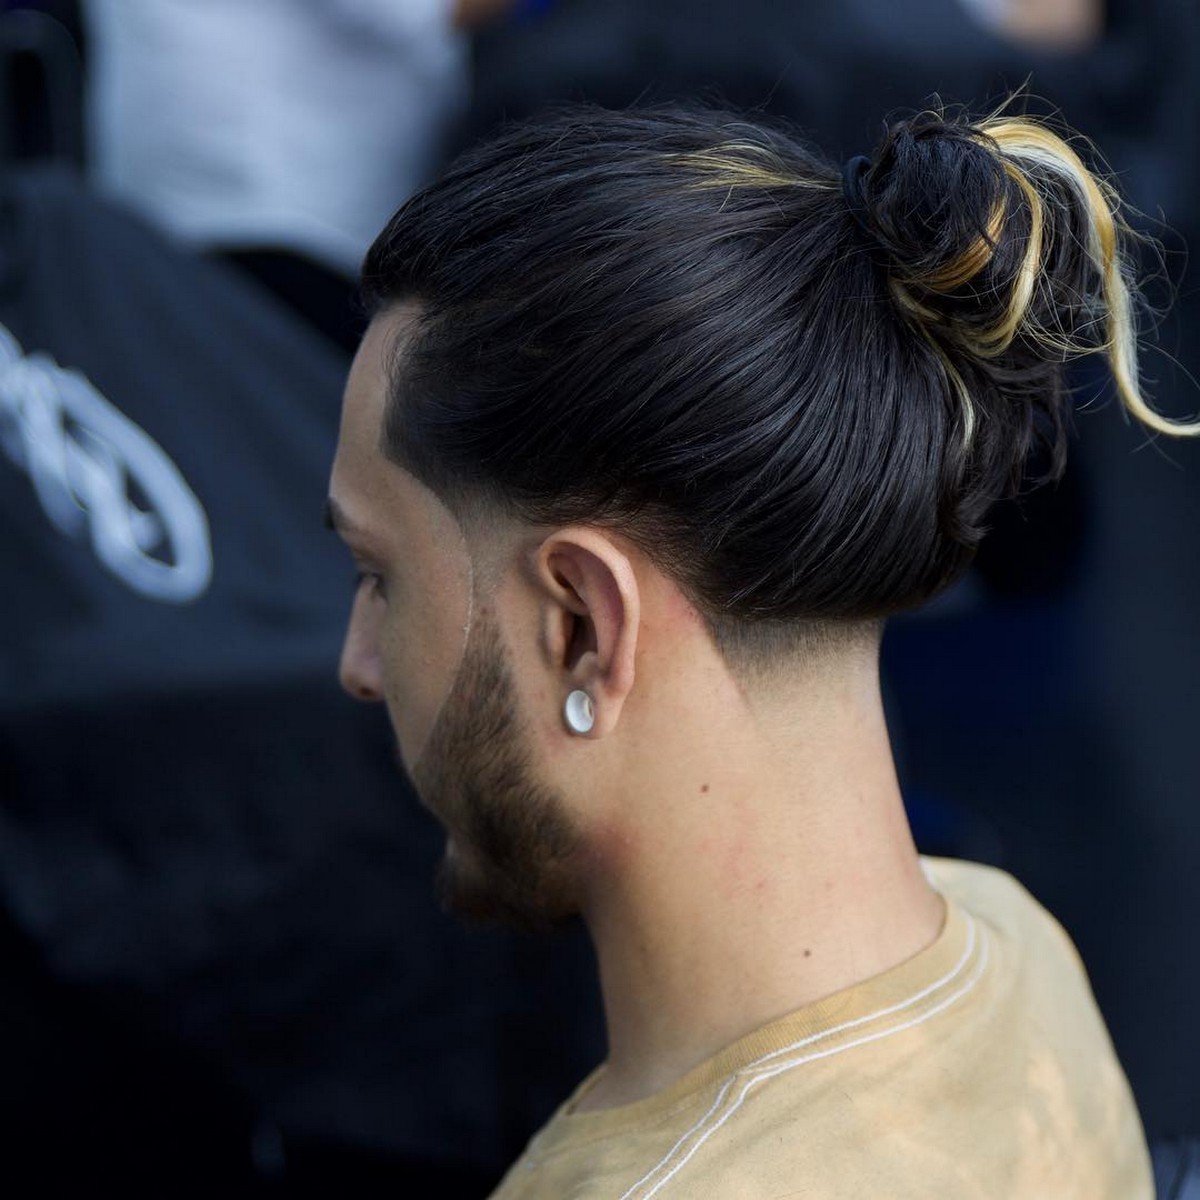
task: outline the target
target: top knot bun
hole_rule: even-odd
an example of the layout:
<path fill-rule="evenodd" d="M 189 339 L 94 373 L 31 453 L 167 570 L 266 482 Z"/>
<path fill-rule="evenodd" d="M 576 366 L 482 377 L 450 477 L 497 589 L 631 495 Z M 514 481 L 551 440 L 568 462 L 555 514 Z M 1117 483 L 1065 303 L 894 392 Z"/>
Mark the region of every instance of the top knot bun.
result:
<path fill-rule="evenodd" d="M 902 297 L 950 296 L 989 267 L 999 244 L 1013 184 L 994 142 L 973 126 L 951 124 L 930 111 L 892 127 L 861 182 L 864 214 L 893 262 Z"/>
<path fill-rule="evenodd" d="M 1005 366 L 1020 368 L 1024 361 L 1060 361 L 1097 350 L 1107 353 L 1119 393 L 1129 410 L 1153 430 L 1174 434 L 1200 434 L 1200 425 L 1174 422 L 1151 409 L 1138 391 L 1135 329 L 1123 244 L 1129 232 L 1120 216 L 1116 192 L 1087 168 L 1073 148 L 1044 125 L 1027 119 L 997 116 L 975 123 L 926 111 L 891 127 L 861 179 L 859 218 L 887 253 L 889 289 L 896 303 L 945 354 L 944 365 L 967 410 L 968 441 L 975 421 L 970 394 L 955 363 L 965 355 L 976 360 L 1011 359 Z"/>

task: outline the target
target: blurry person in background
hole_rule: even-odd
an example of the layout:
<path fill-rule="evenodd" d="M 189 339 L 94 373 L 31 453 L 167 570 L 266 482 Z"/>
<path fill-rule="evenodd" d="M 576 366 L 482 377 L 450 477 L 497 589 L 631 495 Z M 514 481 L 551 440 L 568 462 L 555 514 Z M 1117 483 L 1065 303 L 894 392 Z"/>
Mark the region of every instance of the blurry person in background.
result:
<path fill-rule="evenodd" d="M 1139 392 L 1132 306 L 1116 195 L 1047 127 L 1015 116 L 968 120 L 929 112 L 893 125 L 872 155 L 832 166 L 784 132 L 729 114 L 673 108 L 626 113 L 579 108 L 508 130 L 467 154 L 394 216 L 367 254 L 362 285 L 375 313 L 350 373 L 328 509 L 360 572 L 340 668 L 349 693 L 387 706 L 402 763 L 448 837 L 440 884 L 451 909 L 541 927 L 581 914 L 597 950 L 609 1055 L 550 1120 L 500 1186 L 498 1197 L 952 1196 L 1150 1199 L 1154 1186 L 1139 1117 L 1073 945 L 1052 917 L 1008 874 L 969 863 L 917 856 L 905 817 L 878 688 L 878 645 L 885 620 L 942 593 L 970 564 L 992 504 L 1015 488 L 1034 447 L 1061 473 L 1070 413 L 1064 363 L 1091 350 L 1104 354 L 1126 410 L 1159 433 L 1200 433 L 1159 417 Z"/>
<path fill-rule="evenodd" d="M 1079 50 L 1093 43 L 1101 34 L 1103 27 L 1103 12 L 1100 0 L 959 0 L 963 8 L 984 27 L 1002 37 L 1027 44 L 1032 48 L 1063 52 Z"/>
<path fill-rule="evenodd" d="M 361 333 L 351 301 L 353 279 L 369 241 L 400 200 L 429 179 L 441 163 L 443 138 L 468 99 L 465 29 L 503 14 L 511 0 L 253 0 L 208 0 L 200 5 L 159 0 L 87 0 L 90 155 L 97 184 L 190 245 L 227 254 L 335 340 L 352 350 Z"/>

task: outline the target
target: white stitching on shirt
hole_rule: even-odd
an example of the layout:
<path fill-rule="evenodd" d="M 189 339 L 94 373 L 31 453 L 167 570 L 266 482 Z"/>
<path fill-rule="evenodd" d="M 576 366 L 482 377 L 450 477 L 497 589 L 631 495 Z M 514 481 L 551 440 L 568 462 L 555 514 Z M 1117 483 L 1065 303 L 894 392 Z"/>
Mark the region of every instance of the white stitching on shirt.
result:
<path fill-rule="evenodd" d="M 707 1113 L 685 1133 L 658 1163 L 622 1195 L 621 1200 L 628 1200 L 644 1185 L 667 1166 L 687 1141 L 697 1134 L 696 1141 L 687 1152 L 640 1200 L 650 1200 L 691 1158 L 696 1152 L 741 1106 L 750 1090 L 759 1083 L 791 1069 L 900 1032 L 922 1023 L 945 1009 L 972 990 L 982 976 L 988 957 L 988 940 L 985 933 L 981 937 L 981 950 L 978 964 L 965 984 L 926 1012 L 906 1022 L 825 1050 L 820 1050 L 762 1069 L 764 1065 L 806 1045 L 910 1007 L 954 979 L 962 970 L 969 959 L 975 944 L 976 922 L 966 913 L 969 926 L 967 946 L 959 960 L 946 975 L 902 1002 L 811 1036 L 764 1056 L 738 1071 L 725 1082 Z M 734 1083 L 749 1076 L 737 1098 L 724 1115 L 709 1127 L 705 1127 L 720 1108 Z"/>

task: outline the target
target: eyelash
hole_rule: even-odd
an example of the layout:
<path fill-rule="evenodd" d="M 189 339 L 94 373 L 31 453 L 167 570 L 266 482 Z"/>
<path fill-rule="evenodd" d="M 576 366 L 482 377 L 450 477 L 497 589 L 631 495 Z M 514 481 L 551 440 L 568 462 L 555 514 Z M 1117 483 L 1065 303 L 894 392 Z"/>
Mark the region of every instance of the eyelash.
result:
<path fill-rule="evenodd" d="M 371 594 L 382 597 L 384 593 L 383 582 L 382 578 L 378 573 L 359 570 L 354 573 L 354 591 L 360 590 L 364 583 L 369 584 Z"/>

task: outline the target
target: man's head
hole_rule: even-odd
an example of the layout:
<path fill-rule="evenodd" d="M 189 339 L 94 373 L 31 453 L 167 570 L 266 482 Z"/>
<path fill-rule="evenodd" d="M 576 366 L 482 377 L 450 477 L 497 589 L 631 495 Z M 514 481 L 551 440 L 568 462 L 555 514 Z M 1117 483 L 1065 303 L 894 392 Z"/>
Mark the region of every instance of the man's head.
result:
<path fill-rule="evenodd" d="M 1062 356 L 1099 327 L 1095 314 L 1123 299 L 1112 264 L 1084 261 L 1086 246 L 1112 256 L 1113 237 L 1081 237 L 1103 195 L 1078 184 L 1078 160 L 1051 136 L 1023 123 L 991 122 L 985 130 L 928 116 L 893 128 L 872 162 L 848 181 L 786 134 L 713 112 L 614 113 L 582 108 L 511 130 L 470 152 L 395 215 L 365 260 L 362 286 L 375 315 L 350 377 L 332 489 L 333 514 L 363 569 L 343 658 L 343 681 L 356 696 L 387 701 L 404 763 L 449 832 L 452 890 L 463 905 L 553 918 L 581 905 L 591 880 L 624 852 L 633 823 L 653 843 L 651 824 L 672 814 L 636 807 L 640 780 L 660 771 L 661 793 L 690 772 L 712 730 L 738 708 L 787 714 L 761 697 L 804 686 L 816 668 L 848 678 L 873 659 L 883 618 L 932 596 L 963 572 L 982 534 L 986 508 L 1010 483 L 1039 431 L 1062 451 Z M 592 698 L 596 724 L 582 737 L 565 727 L 562 703 L 576 689 Z"/>

